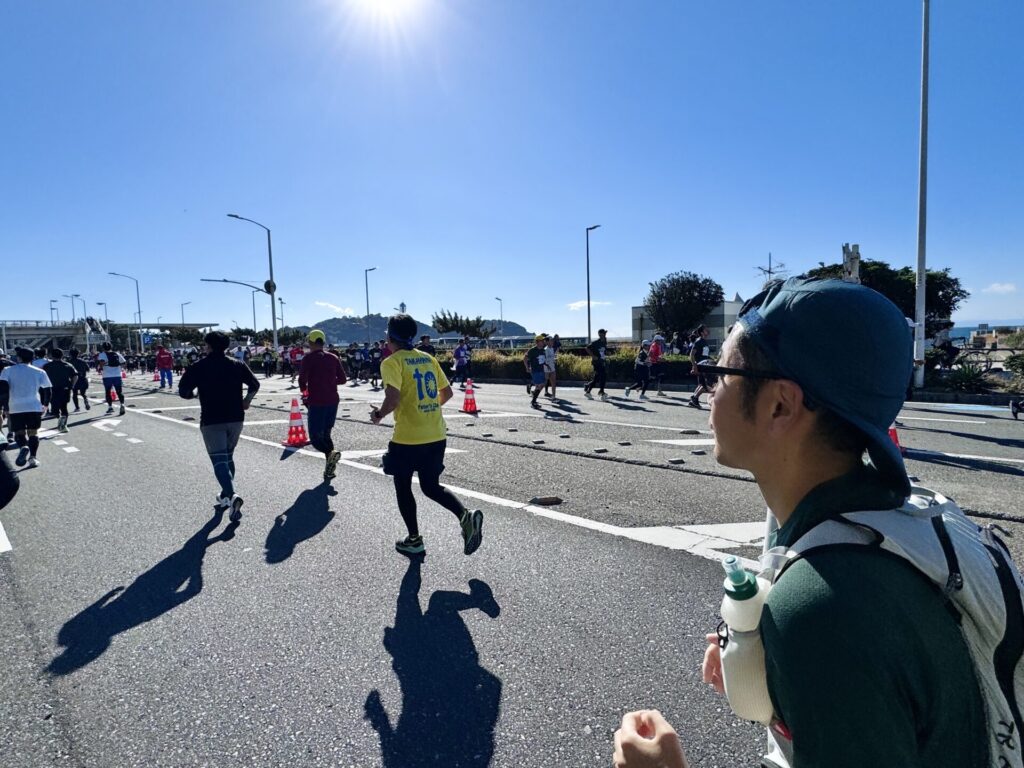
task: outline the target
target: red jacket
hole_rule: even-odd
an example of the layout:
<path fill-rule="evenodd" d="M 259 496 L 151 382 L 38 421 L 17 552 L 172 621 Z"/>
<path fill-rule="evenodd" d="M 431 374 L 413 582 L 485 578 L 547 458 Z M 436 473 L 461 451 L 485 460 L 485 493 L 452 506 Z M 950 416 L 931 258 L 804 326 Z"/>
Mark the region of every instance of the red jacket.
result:
<path fill-rule="evenodd" d="M 346 375 L 338 357 L 331 353 L 318 349 L 305 355 L 302 361 L 298 379 L 300 391 L 308 391 L 307 406 L 328 406 L 337 404 L 341 401 L 336 387 L 346 383 Z"/>
<path fill-rule="evenodd" d="M 168 370 L 173 368 L 173 356 L 168 350 L 165 349 L 157 351 L 156 355 L 156 365 L 158 369 Z"/>

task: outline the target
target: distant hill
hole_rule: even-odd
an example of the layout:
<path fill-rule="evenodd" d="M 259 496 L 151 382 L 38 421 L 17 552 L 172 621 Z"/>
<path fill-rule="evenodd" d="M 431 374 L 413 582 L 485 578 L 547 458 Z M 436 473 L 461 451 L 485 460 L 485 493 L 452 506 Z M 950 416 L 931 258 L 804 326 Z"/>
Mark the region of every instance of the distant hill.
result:
<path fill-rule="evenodd" d="M 311 327 L 322 330 L 326 336 L 328 343 L 345 344 L 352 342 L 363 342 L 367 340 L 366 317 L 332 317 L 316 323 Z M 377 314 L 369 316 L 369 337 L 371 341 L 385 338 L 388 318 Z M 434 338 L 457 336 L 457 334 L 440 334 L 431 326 L 419 322 L 417 336 L 427 334 Z M 529 332 L 519 324 L 506 320 L 504 323 L 505 335 L 525 335 Z M 487 320 L 497 328 L 501 327 L 501 320 Z"/>

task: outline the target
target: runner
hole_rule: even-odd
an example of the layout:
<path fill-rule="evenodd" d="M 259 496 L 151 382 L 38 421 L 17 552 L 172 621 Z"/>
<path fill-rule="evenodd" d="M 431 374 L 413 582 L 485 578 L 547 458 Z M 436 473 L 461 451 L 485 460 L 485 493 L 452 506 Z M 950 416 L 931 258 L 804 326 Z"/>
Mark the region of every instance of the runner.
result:
<path fill-rule="evenodd" d="M 650 375 L 654 377 L 657 387 L 656 395 L 660 397 L 665 397 L 662 388 L 662 381 L 664 366 L 662 359 L 665 353 L 664 346 L 664 337 L 660 334 L 656 334 L 650 347 L 648 360 Z"/>
<path fill-rule="evenodd" d="M 383 358 L 380 342 L 375 342 L 369 352 L 369 373 L 371 381 L 371 385 L 374 390 L 379 389 L 379 381 L 381 373 L 381 365 Z"/>
<path fill-rule="evenodd" d="M 639 400 L 647 400 L 646 391 L 649 383 L 650 375 L 650 369 L 649 350 L 652 346 L 651 341 L 644 339 L 635 359 L 634 372 L 634 376 L 635 380 L 633 385 L 625 387 L 624 394 L 628 399 L 631 389 L 640 388 Z"/>
<path fill-rule="evenodd" d="M 696 336 L 690 352 L 692 367 L 692 373 L 696 376 L 698 385 L 688 402 L 688 406 L 701 409 L 700 395 L 706 392 L 710 392 L 712 387 L 710 380 L 701 370 L 699 366 L 706 364 L 710 361 L 710 348 L 706 340 L 710 334 L 710 330 L 701 324 L 695 331 Z"/>
<path fill-rule="evenodd" d="M 63 433 L 69 432 L 67 425 L 69 415 L 68 406 L 73 388 L 78 378 L 78 373 L 75 367 L 63 359 L 64 355 L 63 350 L 56 348 L 50 351 L 51 361 L 45 364 L 43 369 L 51 383 L 51 397 L 50 406 L 52 410 L 58 417 L 58 432 Z"/>
<path fill-rule="evenodd" d="M 262 357 L 265 378 L 269 378 L 272 374 L 273 370 L 273 353 L 267 348 L 265 348 Z"/>
<path fill-rule="evenodd" d="M 424 541 L 418 530 L 416 501 L 412 491 L 412 475 L 418 474 L 421 491 L 429 498 L 445 507 L 459 518 L 464 542 L 464 553 L 468 556 L 478 549 L 482 541 L 483 512 L 479 510 L 468 511 L 455 496 L 440 484 L 446 445 L 446 426 L 440 409 L 453 395 L 452 388 L 436 359 L 413 348 L 418 325 L 408 314 L 396 314 L 388 322 L 388 345 L 392 353 L 381 366 L 385 395 L 383 404 L 371 412 L 371 421 L 377 426 L 390 412 L 395 414 L 394 433 L 382 462 L 386 474 L 392 475 L 399 509 L 408 531 L 408 537 L 395 543 L 397 551 L 409 556 L 425 553 Z"/>
<path fill-rule="evenodd" d="M 469 365 L 469 349 L 468 344 L 463 337 L 453 352 L 453 356 L 455 364 L 455 372 L 454 377 L 455 381 L 460 382 L 460 389 L 465 389 L 466 381 L 468 377 Z"/>
<path fill-rule="evenodd" d="M 607 371 L 605 358 L 607 349 L 606 329 L 599 329 L 598 334 L 599 338 L 592 341 L 587 348 L 591 355 L 594 374 L 593 379 L 584 386 L 584 394 L 588 399 L 592 399 L 591 390 L 597 385 L 600 398 L 604 401 L 608 399 L 605 389 L 607 375 Z"/>
<path fill-rule="evenodd" d="M 336 420 L 340 398 L 336 388 L 346 383 L 347 379 L 340 361 L 334 354 L 324 351 L 325 335 L 322 330 L 312 330 L 308 336 L 311 350 L 303 359 L 298 377 L 298 385 L 303 394 L 303 401 L 307 408 L 310 443 L 315 449 L 325 453 L 326 466 L 323 477 L 326 482 L 336 477 L 336 468 L 342 454 L 334 449 L 331 433 Z"/>
<path fill-rule="evenodd" d="M 428 335 L 422 335 L 420 338 L 420 343 L 416 346 L 416 350 L 424 352 L 436 358 L 436 352 L 435 347 L 430 343 L 432 338 Z"/>
<path fill-rule="evenodd" d="M 555 400 L 557 393 L 557 351 L 554 345 L 553 339 L 545 335 L 544 365 L 545 379 L 545 396 Z"/>
<path fill-rule="evenodd" d="M 172 373 L 174 365 L 174 359 L 172 354 L 168 351 L 162 345 L 158 345 L 156 349 L 155 363 L 160 377 L 160 389 L 168 388 L 169 389 L 173 387 L 173 382 Z"/>
<path fill-rule="evenodd" d="M 306 353 L 304 345 L 298 344 L 292 348 L 291 355 L 291 384 L 294 385 Z"/>
<path fill-rule="evenodd" d="M 179 381 L 179 393 L 182 398 L 193 399 L 198 391 L 201 407 L 200 427 L 203 439 L 221 489 L 216 505 L 221 508 L 231 507 L 230 521 L 240 520 L 243 500 L 234 490 L 235 467 L 233 453 L 242 431 L 244 415 L 261 386 L 248 366 L 225 355 L 230 339 L 225 333 L 214 331 L 205 336 L 206 356 L 188 367 Z M 246 397 L 242 398 L 241 389 L 244 384 L 247 390 Z"/>
<path fill-rule="evenodd" d="M 20 466 L 39 467 L 40 463 L 36 457 L 39 444 L 38 432 L 41 426 L 43 409 L 51 401 L 51 384 L 45 372 L 32 364 L 34 353 L 30 348 L 17 348 L 16 352 L 19 363 L 0 370 L 0 399 L 7 398 L 9 411 L 9 426 L 20 449 L 15 465 Z"/>
<path fill-rule="evenodd" d="M 101 373 L 106 402 L 108 406 L 106 414 L 113 414 L 113 401 L 111 395 L 111 388 L 116 392 L 119 402 L 119 415 L 125 415 L 125 407 L 121 367 L 124 358 L 117 352 L 113 350 L 110 342 L 104 342 L 102 351 L 97 358 L 102 366 Z"/>
<path fill-rule="evenodd" d="M 1012 416 L 1016 421 L 1018 418 L 1018 414 L 1024 410 L 1024 398 L 1018 400 L 1010 402 L 1010 407 Z"/>
<path fill-rule="evenodd" d="M 546 355 L 545 345 L 547 341 L 544 335 L 540 334 L 535 337 L 535 346 L 527 351 L 524 356 L 524 366 L 531 379 L 533 387 L 531 398 L 531 407 L 538 409 L 542 408 L 538 402 L 538 397 L 546 379 L 545 369 Z"/>
<path fill-rule="evenodd" d="M 7 442 L 14 442 L 14 437 L 13 429 L 9 426 L 9 406 L 7 390 L 4 388 L 0 390 L 0 428 L 7 426 Z M 15 364 L 8 356 L 5 350 L 0 349 L 0 371 Z M 0 445 L 0 449 L 7 446 Z"/>
<path fill-rule="evenodd" d="M 75 369 L 78 377 L 72 389 L 72 395 L 75 413 L 80 411 L 79 402 L 79 395 L 81 395 L 82 400 L 87 411 L 91 409 L 86 392 L 89 384 L 88 378 L 89 368 L 88 364 L 80 358 L 80 354 L 77 348 L 70 349 L 70 363 Z"/>

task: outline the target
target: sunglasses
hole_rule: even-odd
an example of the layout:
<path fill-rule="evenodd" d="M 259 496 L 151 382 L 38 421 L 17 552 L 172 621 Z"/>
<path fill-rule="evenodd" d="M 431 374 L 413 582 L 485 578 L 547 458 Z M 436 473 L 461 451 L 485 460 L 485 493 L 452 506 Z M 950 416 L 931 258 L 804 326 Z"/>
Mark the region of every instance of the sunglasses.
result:
<path fill-rule="evenodd" d="M 728 375 L 732 375 L 750 378 L 756 378 L 770 380 L 777 380 L 790 378 L 782 374 L 778 373 L 709 365 L 698 365 L 697 370 L 702 375 L 711 375 L 715 376 Z"/>

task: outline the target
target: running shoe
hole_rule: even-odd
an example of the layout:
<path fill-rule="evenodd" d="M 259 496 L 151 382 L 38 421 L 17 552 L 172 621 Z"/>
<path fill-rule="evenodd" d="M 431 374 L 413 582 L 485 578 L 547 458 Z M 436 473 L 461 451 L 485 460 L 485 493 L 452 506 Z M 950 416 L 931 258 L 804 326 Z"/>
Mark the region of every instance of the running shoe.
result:
<path fill-rule="evenodd" d="M 125 407 L 122 403 L 119 409 L 119 414 L 120 416 L 124 416 L 126 412 Z"/>
<path fill-rule="evenodd" d="M 231 504 L 231 497 L 227 496 L 218 496 L 216 499 L 215 505 L 217 509 L 227 509 Z"/>
<path fill-rule="evenodd" d="M 242 517 L 241 508 L 243 504 L 243 498 L 236 494 L 231 497 L 231 512 L 228 519 L 232 522 L 236 522 L 240 521 Z"/>
<path fill-rule="evenodd" d="M 85 409 L 86 411 L 90 410 L 91 406 L 90 405 L 87 401 L 84 403 Z"/>
<path fill-rule="evenodd" d="M 415 555 L 424 554 L 425 548 L 422 536 L 417 535 L 415 536 L 408 536 L 404 539 L 396 542 L 395 547 L 398 552 L 408 555 Z"/>
<path fill-rule="evenodd" d="M 584 391 L 584 396 L 588 399 L 592 400 L 593 399 L 593 395 L 587 390 Z"/>
<path fill-rule="evenodd" d="M 28 468 L 35 468 L 40 466 L 40 463 L 36 457 L 31 457 L 28 461 Z"/>
<path fill-rule="evenodd" d="M 665 395 L 663 391 L 659 389 L 656 394 L 657 394 L 658 397 L 665 397 Z"/>
<path fill-rule="evenodd" d="M 341 453 L 336 450 L 330 453 L 326 460 L 326 466 L 323 477 L 326 481 L 336 477 L 336 469 L 341 457 Z"/>
<path fill-rule="evenodd" d="M 472 555 L 480 546 L 482 542 L 482 536 L 483 514 L 481 510 L 467 510 L 463 515 L 461 520 L 462 532 L 464 540 L 464 555 Z"/>
<path fill-rule="evenodd" d="M 624 388 L 624 395 L 627 399 L 628 398 L 630 394 L 631 388 L 632 387 L 628 386 Z"/>
<path fill-rule="evenodd" d="M 688 406 L 697 409 L 701 409 L 701 405 L 699 399 L 692 397 L 688 400 Z"/>
<path fill-rule="evenodd" d="M 29 456 L 29 449 L 26 445 L 20 449 L 20 451 L 14 463 L 18 466 L 25 466 Z"/>
<path fill-rule="evenodd" d="M 114 411 L 113 406 L 109 406 L 105 413 L 107 414 L 105 415 L 112 415 Z"/>
<path fill-rule="evenodd" d="M 1017 401 L 1011 401 L 1010 406 L 1012 416 L 1016 420 L 1018 419 L 1018 415 L 1021 411 L 1021 407 Z"/>
<path fill-rule="evenodd" d="M 603 401 L 607 401 L 609 400 L 609 396 L 605 393 L 600 393 L 600 399 Z"/>
<path fill-rule="evenodd" d="M 69 429 L 67 426 L 67 417 L 60 417 L 58 424 L 58 432 L 63 433 L 69 433 Z"/>
<path fill-rule="evenodd" d="M 75 405 L 74 412 L 77 413 L 80 411 L 80 407 Z"/>
<path fill-rule="evenodd" d="M 535 398 L 531 402 L 531 407 L 535 409 L 542 409 L 542 407 Z"/>

